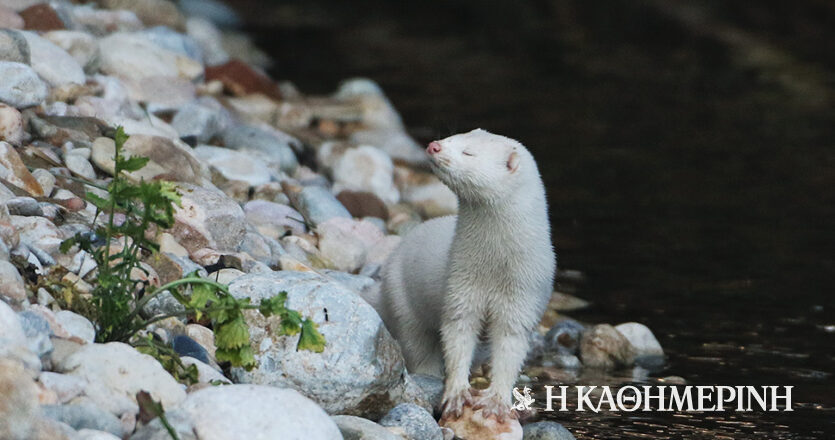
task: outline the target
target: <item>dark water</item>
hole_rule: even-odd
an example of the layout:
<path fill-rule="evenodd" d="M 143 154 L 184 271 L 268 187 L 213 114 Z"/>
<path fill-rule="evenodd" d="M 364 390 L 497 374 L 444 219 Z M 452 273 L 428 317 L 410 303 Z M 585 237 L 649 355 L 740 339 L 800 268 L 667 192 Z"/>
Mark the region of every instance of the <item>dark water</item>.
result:
<path fill-rule="evenodd" d="M 561 266 L 586 273 L 585 284 L 559 286 L 593 302 L 594 307 L 571 316 L 588 322 L 640 321 L 653 329 L 669 357 L 666 368 L 644 380 L 675 375 L 694 385 L 793 385 L 794 413 L 556 413 L 545 417 L 562 422 L 579 439 L 674 438 L 779 439 L 835 439 L 835 109 L 835 4 L 826 0 L 648 1 L 607 0 L 592 2 L 562 0 L 513 2 L 437 1 L 400 3 L 380 1 L 328 2 L 317 0 L 272 2 L 245 0 L 236 2 L 248 20 L 248 29 L 276 60 L 273 76 L 291 80 L 307 93 L 331 92 L 342 78 L 359 75 L 378 80 L 395 104 L 415 137 L 424 141 L 479 127 L 519 139 L 535 153 L 548 188 L 555 242 Z M 618 384 L 623 373 L 603 377 L 581 376 L 577 384 Z"/>

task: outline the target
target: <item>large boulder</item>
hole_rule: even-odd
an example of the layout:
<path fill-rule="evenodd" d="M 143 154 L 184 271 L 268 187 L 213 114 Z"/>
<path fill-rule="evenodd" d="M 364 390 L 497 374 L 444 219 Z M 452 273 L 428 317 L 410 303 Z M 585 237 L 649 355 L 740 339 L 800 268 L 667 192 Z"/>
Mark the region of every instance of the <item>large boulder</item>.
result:
<path fill-rule="evenodd" d="M 294 390 L 254 385 L 228 385 L 202 389 L 193 393 L 177 408 L 166 412 L 166 417 L 182 439 L 219 440 L 258 439 L 314 440 L 339 440 L 343 438 L 337 426 L 319 406 Z M 161 440 L 171 438 L 158 419 L 140 429 L 132 436 L 130 440 Z"/>
<path fill-rule="evenodd" d="M 280 336 L 268 330 L 278 328 L 277 318 L 266 319 L 254 313 L 248 316 L 252 344 L 259 366 L 251 371 L 232 369 L 233 378 L 240 382 L 262 384 L 297 389 L 315 401 L 331 414 L 357 415 L 377 419 L 398 403 L 417 400 L 411 397 L 416 386 L 406 378 L 404 362 L 399 347 L 388 332 L 374 309 L 343 284 L 310 272 L 279 271 L 271 273 L 245 275 L 234 280 L 229 287 L 231 294 L 237 298 L 251 298 L 253 302 L 272 297 L 283 291 L 288 292 L 287 306 L 312 319 L 327 342 L 323 352 L 297 351 L 298 336 Z"/>

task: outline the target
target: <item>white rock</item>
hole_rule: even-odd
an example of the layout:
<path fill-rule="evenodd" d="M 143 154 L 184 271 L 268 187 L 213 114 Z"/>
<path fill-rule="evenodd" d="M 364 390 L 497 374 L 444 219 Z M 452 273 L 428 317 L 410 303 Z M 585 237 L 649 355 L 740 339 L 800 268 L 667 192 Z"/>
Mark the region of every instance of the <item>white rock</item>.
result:
<path fill-rule="evenodd" d="M 316 230 L 319 237 L 319 248 L 323 256 L 333 263 L 336 269 L 348 272 L 353 272 L 365 264 L 368 252 L 373 247 L 384 237 L 381 231 L 370 222 L 336 217 L 326 221 L 318 225 Z"/>
<path fill-rule="evenodd" d="M 15 146 L 21 146 L 24 138 L 24 125 L 23 118 L 20 112 L 13 107 L 4 104 L 0 104 L 0 141 L 5 141 Z"/>
<path fill-rule="evenodd" d="M 137 82 L 147 77 L 177 77 L 192 80 L 203 74 L 203 68 L 200 63 L 190 58 L 162 48 L 153 43 L 145 35 L 119 32 L 99 40 L 99 47 L 101 55 L 101 70 L 108 74 L 114 75 L 122 79 Z"/>
<path fill-rule="evenodd" d="M 56 393 L 60 403 L 65 403 L 82 394 L 88 385 L 88 383 L 85 379 L 75 376 L 45 371 L 40 373 L 38 380 L 44 387 Z"/>
<path fill-rule="evenodd" d="M 194 435 L 201 440 L 274 439 L 299 440 L 339 440 L 343 438 L 337 426 L 320 407 L 294 390 L 254 385 L 229 385 L 205 388 L 190 394 L 181 406 L 166 415 L 184 439 L 184 435 Z M 155 421 L 135 434 L 133 439 L 156 439 L 154 432 L 165 433 L 159 422 Z"/>
<path fill-rule="evenodd" d="M 90 162 L 81 154 L 68 154 L 64 157 L 66 166 L 69 170 L 84 178 L 91 180 L 96 180 L 96 175 L 95 170 Z"/>
<path fill-rule="evenodd" d="M 120 438 L 110 433 L 102 431 L 87 429 L 78 430 L 76 440 L 120 440 Z"/>
<path fill-rule="evenodd" d="M 307 232 L 303 217 L 298 211 L 289 206 L 262 200 L 253 200 L 244 205 L 244 210 L 248 222 L 252 225 L 263 235 L 277 240 L 284 236 L 287 231 L 292 231 L 293 235 L 302 235 Z"/>
<path fill-rule="evenodd" d="M 26 299 L 25 285 L 23 279 L 14 265 L 7 261 L 0 260 L 0 297 L 3 297 L 17 301 L 22 301 Z"/>
<path fill-rule="evenodd" d="M 226 179 L 246 182 L 249 186 L 256 186 L 264 184 L 271 180 L 271 175 L 270 171 L 262 162 L 251 156 L 243 152 L 224 148 L 205 145 L 200 145 L 193 150 L 195 155 L 206 162 L 209 166 L 215 169 Z"/>
<path fill-rule="evenodd" d="M 222 34 L 212 22 L 202 18 L 191 17 L 186 20 L 186 33 L 190 36 L 198 43 L 203 53 L 206 66 L 212 66 L 226 63 L 229 59 L 228 53 L 224 50 L 222 42 Z"/>
<path fill-rule="evenodd" d="M 187 184 L 180 184 L 181 196 L 181 206 L 175 208 L 174 218 L 176 222 L 174 227 L 169 231 L 176 239 L 184 247 L 191 253 L 204 248 L 208 248 L 223 252 L 237 252 L 246 233 L 246 223 L 244 213 L 238 204 L 223 193 L 218 191 Z"/>
<path fill-rule="evenodd" d="M 61 48 L 44 38 L 33 32 L 23 31 L 22 33 L 29 44 L 31 59 L 31 67 L 48 83 L 53 86 L 58 86 L 66 84 L 85 84 L 86 78 L 83 70 L 79 64 L 71 55 Z"/>
<path fill-rule="evenodd" d="M 394 204 L 399 201 L 400 195 L 394 184 L 393 177 L 394 167 L 390 157 L 378 149 L 367 145 L 363 145 L 356 148 L 348 149 L 335 163 L 332 171 L 334 182 L 333 192 L 337 194 L 343 190 L 364 191 L 373 193 L 387 204 Z"/>
<path fill-rule="evenodd" d="M 182 356 L 181 360 L 185 366 L 195 365 L 198 371 L 198 383 L 215 383 L 231 384 L 231 381 L 209 365 L 195 358 L 187 356 Z"/>
<path fill-rule="evenodd" d="M 25 345 L 27 341 L 24 331 L 18 316 L 5 302 L 0 301 L 0 345 Z"/>
<path fill-rule="evenodd" d="M 95 37 L 88 33 L 80 31 L 64 30 L 56 30 L 43 34 L 45 38 L 65 51 L 70 54 L 83 69 L 89 72 L 97 69 L 99 61 L 99 53 L 98 44 Z"/>
<path fill-rule="evenodd" d="M 89 382 L 89 386 L 85 390 L 85 394 L 98 406 L 118 416 L 128 413 L 137 414 L 138 408 L 135 398 L 136 393 L 143 390 L 149 392 L 154 399 L 161 402 L 167 410 L 173 408 L 186 398 L 184 387 L 171 377 L 154 358 L 140 353 L 128 345 L 116 342 L 104 344 L 89 344 L 82 347 L 55 366 L 58 371 L 81 378 Z"/>
<path fill-rule="evenodd" d="M 17 108 L 22 108 L 29 107 L 40 104 L 46 99 L 48 92 L 47 86 L 33 69 L 27 65 L 19 63 L 6 61 L 0 61 L 0 78 L 4 78 L 0 83 L 0 101 Z"/>
<path fill-rule="evenodd" d="M 304 272 L 279 271 L 265 274 L 249 274 L 239 278 L 229 285 L 230 293 L 237 298 L 250 298 L 253 302 L 272 297 L 283 290 L 288 292 L 287 306 L 300 312 L 303 317 L 312 319 L 327 342 L 323 352 L 297 351 L 298 336 L 280 336 L 268 330 L 278 324 L 253 315 L 248 315 L 252 343 L 259 366 L 250 372 L 237 368 L 232 369 L 233 381 L 294 388 L 320 404 L 328 413 L 357 415 L 371 418 L 380 417 L 403 398 L 405 384 L 403 359 L 398 346 L 388 333 L 374 309 L 343 284 L 314 273 Z"/>
<path fill-rule="evenodd" d="M 55 314 L 57 321 L 69 334 L 89 343 L 94 341 L 96 332 L 92 323 L 86 318 L 73 312 L 66 310 L 61 310 Z"/>
<path fill-rule="evenodd" d="M 664 356 L 664 352 L 662 347 L 650 329 L 642 324 L 634 322 L 618 324 L 615 328 L 619 333 L 623 334 L 636 350 L 636 356 Z"/>

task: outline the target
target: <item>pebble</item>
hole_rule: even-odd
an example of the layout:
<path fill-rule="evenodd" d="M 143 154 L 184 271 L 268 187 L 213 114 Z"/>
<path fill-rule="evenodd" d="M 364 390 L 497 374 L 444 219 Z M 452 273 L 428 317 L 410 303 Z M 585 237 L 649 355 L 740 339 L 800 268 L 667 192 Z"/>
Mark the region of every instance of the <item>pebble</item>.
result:
<path fill-rule="evenodd" d="M 172 340 L 172 348 L 181 356 L 189 356 L 207 364 L 210 363 L 208 351 L 195 341 L 189 337 L 184 335 L 175 335 Z"/>
<path fill-rule="evenodd" d="M 293 205 L 302 215 L 309 222 L 314 226 L 336 217 L 347 218 L 352 218 L 350 213 L 333 195 L 328 189 L 317 186 L 300 187 L 295 185 L 283 184 L 284 192 L 290 199 Z"/>
<path fill-rule="evenodd" d="M 538 422 L 526 424 L 523 428 L 523 440 L 574 440 L 575 438 L 570 432 L 559 423 L 548 421 L 544 421 L 542 422 Z"/>
<path fill-rule="evenodd" d="M 200 63 L 190 58 L 162 48 L 155 44 L 145 35 L 130 33 L 115 33 L 99 40 L 99 49 L 101 56 L 101 69 L 104 73 L 137 83 L 146 77 L 180 77 L 185 79 L 192 80 L 203 74 L 203 69 Z"/>
<path fill-rule="evenodd" d="M 331 417 L 338 427 L 342 435 L 344 440 L 403 440 L 403 437 L 395 434 L 391 431 L 380 425 L 369 420 L 359 417 L 346 415 L 339 415 Z"/>
<path fill-rule="evenodd" d="M 83 155 L 77 154 L 67 154 L 65 157 L 65 163 L 68 169 L 79 176 L 89 180 L 96 180 L 96 172 L 92 165 Z"/>
<path fill-rule="evenodd" d="M 7 61 L 0 61 L 0 78 L 4 78 L 0 85 L 0 102 L 2 102 L 19 109 L 34 106 L 41 103 L 46 99 L 48 92 L 47 86 L 33 69 L 27 65 L 15 62 Z"/>
<path fill-rule="evenodd" d="M 386 427 L 398 427 L 403 429 L 408 439 L 413 440 L 443 440 L 443 433 L 432 415 L 425 409 L 417 405 L 411 404 L 400 404 L 395 407 L 380 420 L 379 425 Z"/>
<path fill-rule="evenodd" d="M 0 4 L 0 28 L 13 29 L 21 29 L 24 27 L 25 23 L 22 17 L 16 12 L 14 10 Z M 2 39 L 2 35 L 0 35 L 0 39 Z M 2 58 L 1 54 L 0 58 Z"/>
<path fill-rule="evenodd" d="M 98 69 L 100 58 L 99 47 L 96 38 L 89 33 L 81 31 L 65 30 L 56 30 L 44 34 L 44 38 L 61 48 L 72 56 L 78 64 L 86 73 L 93 73 Z"/>
<path fill-rule="evenodd" d="M 635 357 L 634 348 L 624 336 L 609 324 L 598 324 L 583 333 L 580 342 L 580 357 L 585 367 L 609 370 L 617 367 L 630 366 L 634 363 Z"/>
<path fill-rule="evenodd" d="M 82 84 L 86 83 L 86 77 L 82 68 L 70 54 L 55 44 L 33 32 L 23 31 L 22 33 L 29 46 L 31 59 L 30 64 L 37 74 L 51 86 L 58 86 L 70 83 L 75 84 Z"/>
<path fill-rule="evenodd" d="M 270 170 L 260 161 L 243 152 L 232 150 L 226 148 L 203 145 L 200 145 L 193 150 L 195 155 L 206 162 L 209 166 L 218 171 L 225 179 L 245 182 L 248 186 L 257 186 L 270 182 L 271 178 Z"/>
<path fill-rule="evenodd" d="M 96 333 L 95 329 L 92 323 L 86 318 L 73 312 L 66 310 L 60 310 L 55 315 L 58 322 L 70 335 L 88 343 L 92 343 L 94 341 Z"/>
<path fill-rule="evenodd" d="M 566 318 L 556 323 L 545 335 L 546 349 L 550 351 L 554 351 L 560 354 L 572 355 L 577 354 L 582 334 L 585 330 L 585 326 L 578 322 L 570 318 Z"/>
<path fill-rule="evenodd" d="M 82 402 L 63 405 L 42 405 L 41 409 L 45 417 L 64 423 L 77 430 L 84 429 L 90 429 L 107 432 L 111 434 L 119 436 L 123 435 L 123 429 L 119 418 L 112 414 L 100 408 L 86 399 Z"/>
<path fill-rule="evenodd" d="M 24 22 L 24 29 L 36 31 L 49 31 L 53 30 L 64 29 L 66 26 L 55 10 L 49 4 L 41 3 L 29 7 L 19 12 Z"/>
<path fill-rule="evenodd" d="M 368 145 L 362 145 L 356 148 L 348 149 L 334 164 L 332 172 L 334 183 L 333 192 L 338 193 L 343 190 L 370 192 L 387 204 L 395 204 L 400 200 L 400 194 L 394 184 L 393 175 L 394 166 L 390 157 L 378 149 Z"/>
<path fill-rule="evenodd" d="M 281 171 L 292 174 L 298 166 L 298 161 L 291 145 L 300 143 L 299 141 L 287 134 L 266 126 L 244 125 L 233 126 L 222 134 L 223 140 L 226 147 L 238 150 L 242 149 L 259 151 L 277 160 Z"/>
<path fill-rule="evenodd" d="M 289 232 L 295 235 L 302 235 L 306 233 L 307 229 L 304 223 L 302 214 L 289 206 L 262 200 L 254 200 L 244 204 L 244 210 L 247 221 L 257 229 L 260 234 L 275 239 L 279 239 Z"/>
<path fill-rule="evenodd" d="M 9 214 L 20 216 L 43 216 L 43 210 L 38 201 L 30 197 L 16 197 L 6 201 L 6 207 L 8 208 Z"/>
<path fill-rule="evenodd" d="M 0 141 L 5 141 L 15 146 L 21 146 L 25 136 L 23 117 L 19 111 L 13 107 L 4 104 L 0 104 Z"/>
<path fill-rule="evenodd" d="M 10 29 L 0 29 L 0 61 L 6 61 L 20 63 L 28 65 L 30 62 L 30 53 L 29 46 L 26 40 L 23 36 L 21 32 Z M 14 20 L 14 17 L 8 20 Z"/>
<path fill-rule="evenodd" d="M 187 184 L 181 184 L 179 188 L 181 193 L 181 206 L 175 208 L 174 216 L 175 225 L 169 232 L 176 238 L 178 242 L 191 253 L 206 248 L 222 252 L 237 252 L 246 233 L 246 224 L 244 212 L 238 204 L 221 192 Z"/>

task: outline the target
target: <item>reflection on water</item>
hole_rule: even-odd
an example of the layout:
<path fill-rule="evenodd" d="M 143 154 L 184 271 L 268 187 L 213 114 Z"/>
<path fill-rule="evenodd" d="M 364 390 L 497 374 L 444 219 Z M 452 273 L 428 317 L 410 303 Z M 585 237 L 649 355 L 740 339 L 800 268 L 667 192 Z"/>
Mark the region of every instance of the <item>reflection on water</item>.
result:
<path fill-rule="evenodd" d="M 379 80 L 417 138 L 424 141 L 480 126 L 521 140 L 535 153 L 548 188 L 555 242 L 562 267 L 584 271 L 588 281 L 580 286 L 556 286 L 594 302 L 593 308 L 569 314 L 585 323 L 639 321 L 653 329 L 669 357 L 666 369 L 639 381 L 653 383 L 655 377 L 680 376 L 692 385 L 794 385 L 794 413 L 556 413 L 543 416 L 564 423 L 579 439 L 700 438 L 826 439 L 835 437 L 835 295 L 835 144 L 835 111 L 832 102 L 835 67 L 835 8 L 829 2 L 761 0 L 680 2 L 605 0 L 534 0 L 522 2 L 387 2 L 376 0 L 331 3 L 322 0 L 266 2 L 234 1 L 249 12 L 250 30 L 277 60 L 274 76 L 294 80 L 307 93 L 332 91 L 340 79 L 359 74 Z M 634 381 L 631 373 L 605 376 L 580 376 L 576 383 L 603 385 Z M 571 378 L 539 377 L 542 384 Z"/>

